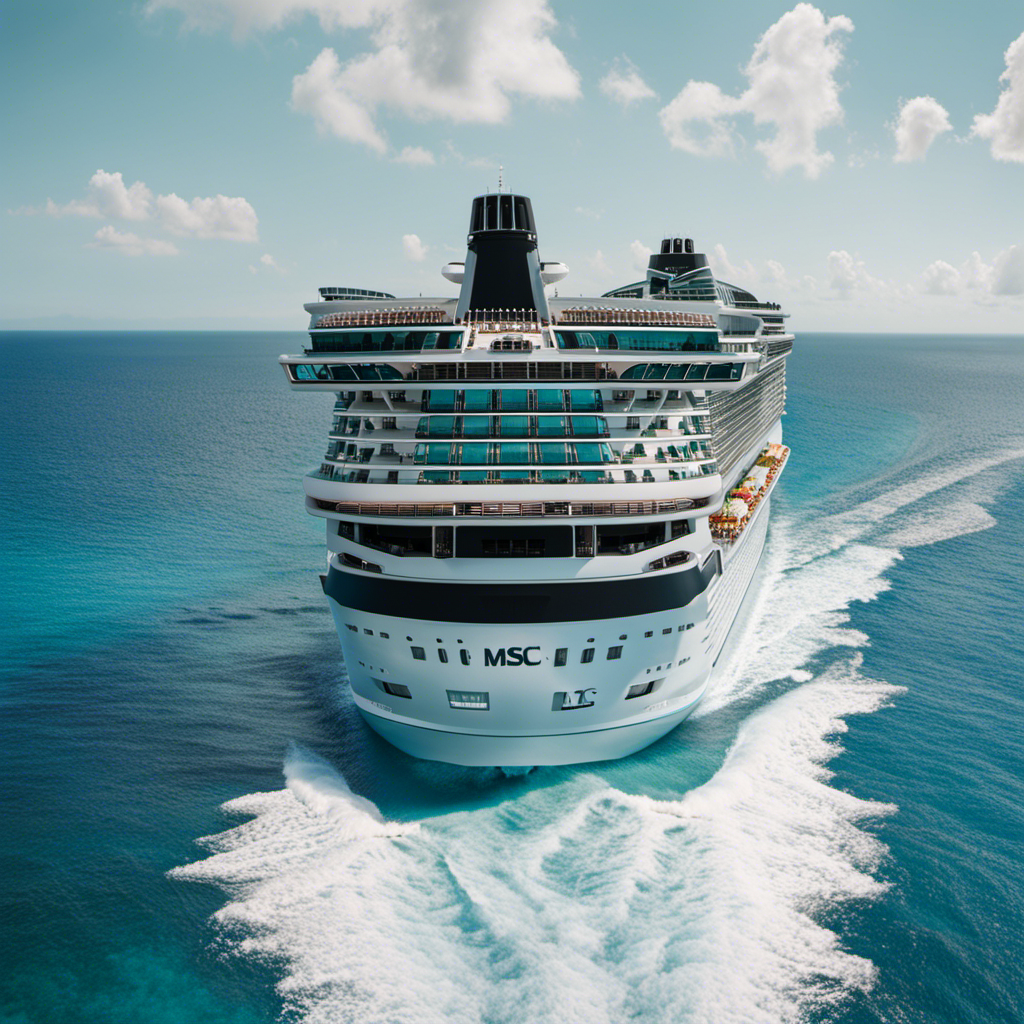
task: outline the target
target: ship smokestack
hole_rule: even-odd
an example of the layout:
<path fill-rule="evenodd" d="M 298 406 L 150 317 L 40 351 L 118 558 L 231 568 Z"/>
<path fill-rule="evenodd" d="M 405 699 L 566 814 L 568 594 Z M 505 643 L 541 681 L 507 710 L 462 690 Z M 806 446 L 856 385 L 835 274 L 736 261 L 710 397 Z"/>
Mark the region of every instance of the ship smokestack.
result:
<path fill-rule="evenodd" d="M 468 249 L 456 315 L 461 321 L 473 310 L 508 309 L 535 310 L 540 319 L 550 319 L 537 248 L 537 236 L 531 201 L 527 196 L 498 193 L 476 197 L 473 201 L 467 245 Z"/>

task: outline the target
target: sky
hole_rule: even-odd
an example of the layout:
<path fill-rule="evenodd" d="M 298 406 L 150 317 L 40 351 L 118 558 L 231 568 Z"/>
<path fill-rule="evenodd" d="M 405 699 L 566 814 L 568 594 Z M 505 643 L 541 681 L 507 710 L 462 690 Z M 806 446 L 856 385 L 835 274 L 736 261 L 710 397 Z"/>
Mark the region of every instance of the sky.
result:
<path fill-rule="evenodd" d="M 1005 0 L 802 3 L 742 0 L 631 5 L 601 0 L 109 0 L 58 5 L 6 0 L 0 7 L 0 75 L 4 76 L 0 327 L 304 330 L 303 307 L 323 284 L 379 289 L 401 295 L 454 295 L 439 268 L 464 256 L 471 197 L 504 184 L 533 198 L 541 258 L 568 264 L 560 295 L 594 295 L 642 277 L 648 253 L 667 235 L 693 237 L 720 276 L 788 309 L 795 331 L 1024 333 L 1024 4 Z"/>

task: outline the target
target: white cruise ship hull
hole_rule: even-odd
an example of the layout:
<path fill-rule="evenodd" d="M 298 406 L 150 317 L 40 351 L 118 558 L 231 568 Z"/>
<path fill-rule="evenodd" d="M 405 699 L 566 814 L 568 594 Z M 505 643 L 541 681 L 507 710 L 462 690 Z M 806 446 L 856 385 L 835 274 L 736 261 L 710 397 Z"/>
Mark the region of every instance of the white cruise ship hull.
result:
<path fill-rule="evenodd" d="M 649 745 L 679 725 L 699 705 L 764 549 L 769 513 L 766 497 L 749 527 L 725 555 L 723 572 L 715 575 L 706 590 L 684 606 L 660 612 L 569 622 L 497 624 L 440 621 L 425 621 L 350 608 L 328 597 L 343 650 L 354 702 L 369 726 L 393 745 L 416 757 L 470 766 L 527 766 L 577 763 L 623 758 Z M 478 710 L 450 706 L 449 693 L 487 693 L 487 706 Z M 384 683 L 406 686 L 412 696 L 398 697 L 385 691 Z M 651 692 L 628 699 L 629 690 L 651 684 Z M 489 664 L 500 650 L 505 652 L 505 664 Z M 565 665 L 556 665 L 557 650 L 566 650 Z M 621 656 L 608 660 L 609 648 L 621 647 Z M 413 647 L 423 649 L 424 660 L 413 658 Z M 718 557 L 717 548 L 704 557 L 709 562 Z M 592 661 L 582 661 L 586 650 L 593 650 Z"/>

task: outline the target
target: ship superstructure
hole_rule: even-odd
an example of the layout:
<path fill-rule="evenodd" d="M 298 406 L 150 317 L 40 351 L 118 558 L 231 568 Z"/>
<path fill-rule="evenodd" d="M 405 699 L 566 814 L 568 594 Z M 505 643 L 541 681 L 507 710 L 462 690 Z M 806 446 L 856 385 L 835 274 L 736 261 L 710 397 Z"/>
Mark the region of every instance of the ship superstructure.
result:
<path fill-rule="evenodd" d="M 473 200 L 465 262 L 446 265 L 444 278 L 461 286 L 457 298 L 405 299 L 357 289 L 321 288 L 321 301 L 308 304 L 310 343 L 304 354 L 279 357 L 294 389 L 337 393 L 326 457 L 305 479 L 307 511 L 325 520 L 329 561 L 324 587 L 338 630 L 354 701 L 370 726 L 401 749 L 423 758 L 475 765 L 534 765 L 618 758 L 652 743 L 686 717 L 702 697 L 763 548 L 772 488 L 788 453 L 781 443 L 786 356 L 793 346 L 780 309 L 716 278 L 690 239 L 668 238 L 651 258 L 646 278 L 594 298 L 554 298 L 546 290 L 568 272 L 562 264 L 540 262 L 532 204 L 528 197 L 500 192 Z"/>

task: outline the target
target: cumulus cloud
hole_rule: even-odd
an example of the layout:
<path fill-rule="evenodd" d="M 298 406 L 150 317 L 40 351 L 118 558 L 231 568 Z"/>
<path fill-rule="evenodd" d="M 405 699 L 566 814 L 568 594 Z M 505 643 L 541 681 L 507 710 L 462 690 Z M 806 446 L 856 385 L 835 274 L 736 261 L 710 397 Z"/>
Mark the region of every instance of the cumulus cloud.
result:
<path fill-rule="evenodd" d="M 406 258 L 416 262 L 420 262 L 424 260 L 428 251 L 429 247 L 423 244 L 423 243 L 417 234 L 407 234 L 402 236 L 402 246 L 403 252 Z"/>
<path fill-rule="evenodd" d="M 149 217 L 152 207 L 153 192 L 142 182 L 137 180 L 130 186 L 126 186 L 121 172 L 108 173 L 99 168 L 91 178 L 87 187 L 87 194 L 85 200 L 74 200 L 60 206 L 48 198 L 45 210 L 50 216 L 62 216 L 66 215 L 133 220 L 143 220 Z"/>
<path fill-rule="evenodd" d="M 975 250 L 959 269 L 942 260 L 935 261 L 928 266 L 922 275 L 921 286 L 923 293 L 935 295 L 957 295 L 972 290 L 995 297 L 1012 297 L 1024 295 L 1024 247 L 1013 245 L 997 254 L 991 263 L 987 263 Z"/>
<path fill-rule="evenodd" d="M 395 160 L 398 162 L 409 164 L 415 166 L 431 166 L 436 164 L 436 160 L 432 152 L 422 147 L 416 146 L 405 146 Z"/>
<path fill-rule="evenodd" d="M 134 233 L 117 231 L 113 226 L 108 225 L 101 228 L 95 233 L 94 241 L 87 245 L 92 248 L 117 250 L 128 256 L 152 255 L 177 255 L 179 250 L 173 243 L 160 239 L 144 238 Z"/>
<path fill-rule="evenodd" d="M 258 219 L 252 205 L 244 198 L 219 195 L 207 198 L 197 197 L 189 202 L 172 193 L 154 198 L 152 190 L 140 180 L 126 187 L 121 172 L 108 173 L 100 169 L 90 178 L 84 199 L 58 204 L 51 199 L 46 200 L 45 212 L 53 216 L 78 216 L 142 222 L 156 216 L 165 230 L 174 235 L 208 239 L 215 238 L 246 242 L 258 242 Z M 155 254 L 170 254 L 178 251 L 170 242 L 158 243 L 132 235 L 117 232 L 112 228 L 103 228 L 103 239 L 97 234 L 96 247 L 122 247 L 127 251 L 131 246 Z M 22 212 L 35 213 L 39 210 L 28 208 Z"/>
<path fill-rule="evenodd" d="M 602 92 L 611 99 L 625 107 L 640 100 L 654 98 L 656 94 L 641 77 L 637 68 L 626 57 L 617 59 L 607 74 L 601 79 L 599 86 Z"/>
<path fill-rule="evenodd" d="M 1024 248 L 1014 245 L 997 256 L 993 266 L 994 278 L 991 291 L 995 295 L 1016 296 L 1024 294 Z"/>
<path fill-rule="evenodd" d="M 999 80 L 1005 83 L 994 110 L 989 114 L 975 116 L 972 128 L 972 135 L 989 140 L 992 157 L 1002 161 L 1024 162 L 1024 32 L 1005 51 L 1006 68 Z"/>
<path fill-rule="evenodd" d="M 306 15 L 317 16 L 324 30 L 368 28 L 374 49 L 342 63 L 333 48 L 324 48 L 307 69 L 292 80 L 292 108 L 313 117 L 319 130 L 385 153 L 388 146 L 375 120 L 379 109 L 418 119 L 442 119 L 454 122 L 501 123 L 508 115 L 513 95 L 545 100 L 573 100 L 580 96 L 579 76 L 551 38 L 557 23 L 546 0 L 478 0 L 474 3 L 447 3 L 440 0 L 257 0 L 151 0 L 147 10 L 174 9 L 183 13 L 188 27 L 208 29 L 230 24 L 237 37 L 254 30 L 271 30 Z"/>
<path fill-rule="evenodd" d="M 210 198 L 196 197 L 189 202 L 173 193 L 159 196 L 156 201 L 156 209 L 164 227 L 172 234 L 207 239 L 223 239 L 244 242 L 258 242 L 258 219 L 252 206 L 243 197 L 228 197 L 220 194 Z"/>
<path fill-rule="evenodd" d="M 724 246 L 720 242 L 707 254 L 709 263 L 715 276 L 729 281 L 738 284 L 745 280 L 749 281 L 757 277 L 757 273 L 752 264 L 748 261 L 738 265 L 731 261 Z"/>
<path fill-rule="evenodd" d="M 634 240 L 629 247 L 631 255 L 633 267 L 640 272 L 646 272 L 649 264 L 649 257 L 654 253 L 652 249 L 639 240 Z"/>
<path fill-rule="evenodd" d="M 815 178 L 834 160 L 832 153 L 818 151 L 817 132 L 842 121 L 843 113 L 835 73 L 842 61 L 843 34 L 853 31 L 853 22 L 842 14 L 828 19 L 811 3 L 799 3 L 768 29 L 755 46 L 752 58 L 744 69 L 750 86 L 738 97 L 728 96 L 715 83 L 690 81 L 660 113 L 661 124 L 671 146 L 698 156 L 732 156 L 741 138 L 733 123 L 737 115 L 750 114 L 757 125 L 772 125 L 775 135 L 756 144 L 772 172 L 779 174 L 800 167 L 808 178 Z"/>
<path fill-rule="evenodd" d="M 946 109 L 933 98 L 929 96 L 922 96 L 906 101 L 901 105 L 894 131 L 897 147 L 894 162 L 907 162 L 923 160 L 929 148 L 940 134 L 950 131 L 952 127 Z"/>
<path fill-rule="evenodd" d="M 939 259 L 928 266 L 924 272 L 922 283 L 924 293 L 938 295 L 952 295 L 960 291 L 962 280 L 960 272 L 950 264 Z"/>
<path fill-rule="evenodd" d="M 887 290 L 885 282 L 872 276 L 867 270 L 865 263 L 845 250 L 831 251 L 826 262 L 828 286 L 845 299 L 855 292 L 870 292 L 881 293 Z"/>
<path fill-rule="evenodd" d="M 606 259 L 602 251 L 598 248 L 593 255 L 586 258 L 587 263 L 596 276 L 603 278 L 608 278 L 612 276 L 613 272 Z"/>
<path fill-rule="evenodd" d="M 311 115 L 319 132 L 326 134 L 332 134 L 347 141 L 364 144 L 382 155 L 387 149 L 387 143 L 376 127 L 369 110 L 347 92 L 343 82 L 341 65 L 333 49 L 324 48 L 303 74 L 294 77 L 291 100 L 294 110 Z"/>

